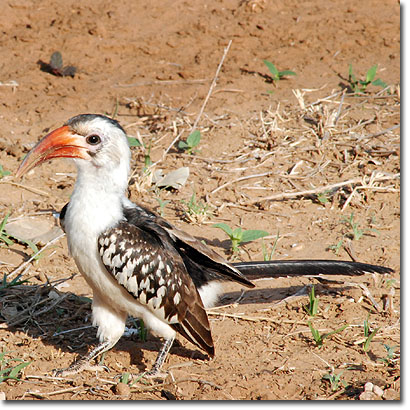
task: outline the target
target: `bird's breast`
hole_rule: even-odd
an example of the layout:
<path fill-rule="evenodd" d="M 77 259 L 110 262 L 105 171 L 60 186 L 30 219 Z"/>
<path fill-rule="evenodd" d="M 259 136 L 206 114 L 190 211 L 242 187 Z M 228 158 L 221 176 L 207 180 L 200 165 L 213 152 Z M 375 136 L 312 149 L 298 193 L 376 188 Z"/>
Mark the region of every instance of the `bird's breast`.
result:
<path fill-rule="evenodd" d="M 119 198 L 99 198 L 98 193 L 88 192 L 85 194 L 82 192 L 74 191 L 67 209 L 64 221 L 65 229 L 69 250 L 81 272 L 87 280 L 98 275 L 98 266 L 102 266 L 97 248 L 98 238 L 101 233 L 119 223 L 123 217 L 121 203 Z"/>

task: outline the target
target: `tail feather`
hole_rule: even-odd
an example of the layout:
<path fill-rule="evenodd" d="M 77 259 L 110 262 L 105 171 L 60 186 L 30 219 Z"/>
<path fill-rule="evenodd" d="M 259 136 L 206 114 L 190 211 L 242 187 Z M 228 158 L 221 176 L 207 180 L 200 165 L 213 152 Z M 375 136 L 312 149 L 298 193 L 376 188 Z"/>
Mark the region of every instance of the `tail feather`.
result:
<path fill-rule="evenodd" d="M 382 274 L 395 272 L 390 268 L 382 266 L 356 262 L 331 260 L 277 260 L 273 261 L 239 262 L 231 264 L 236 268 L 250 280 L 265 278 L 270 278 L 294 276 L 321 275 L 340 275 L 355 276 L 367 273 L 378 273 Z"/>
<path fill-rule="evenodd" d="M 169 325 L 192 343 L 206 351 L 210 357 L 214 357 L 215 352 L 212 337 L 210 330 L 208 320 L 206 315 L 206 323 L 202 323 L 203 321 L 196 318 L 189 310 L 184 320 L 180 323 L 173 324 Z M 206 314 L 204 310 L 205 316 Z"/>

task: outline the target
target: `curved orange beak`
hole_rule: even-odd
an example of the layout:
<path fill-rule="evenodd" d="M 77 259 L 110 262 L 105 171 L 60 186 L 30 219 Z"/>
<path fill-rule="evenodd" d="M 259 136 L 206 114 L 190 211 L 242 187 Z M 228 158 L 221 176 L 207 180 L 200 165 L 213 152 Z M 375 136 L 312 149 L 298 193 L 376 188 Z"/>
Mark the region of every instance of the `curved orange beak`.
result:
<path fill-rule="evenodd" d="M 91 159 L 91 156 L 87 153 L 89 148 L 84 138 L 72 132 L 70 128 L 66 125 L 53 131 L 40 140 L 27 155 L 19 167 L 16 173 L 16 177 L 20 177 L 25 173 L 47 160 L 54 158 L 58 158 L 62 157 L 73 158 Z"/>

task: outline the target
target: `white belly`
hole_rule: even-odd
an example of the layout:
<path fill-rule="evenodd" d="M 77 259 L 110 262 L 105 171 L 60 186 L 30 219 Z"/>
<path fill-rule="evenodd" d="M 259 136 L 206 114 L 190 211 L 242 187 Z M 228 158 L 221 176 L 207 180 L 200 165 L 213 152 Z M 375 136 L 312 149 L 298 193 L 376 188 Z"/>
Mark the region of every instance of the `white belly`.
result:
<path fill-rule="evenodd" d="M 75 207 L 67 209 L 65 225 L 69 250 L 79 270 L 92 290 L 95 301 L 93 305 L 93 321 L 99 328 L 99 335 L 101 340 L 111 339 L 111 333 L 119 333 L 123 331 L 123 324 L 127 315 L 143 319 L 145 326 L 158 336 L 169 338 L 176 336 L 174 331 L 161 316 L 161 311 L 157 312 L 152 311 L 133 296 L 106 270 L 99 254 L 97 245 L 99 234 L 105 229 L 101 229 L 98 234 L 90 228 L 90 224 L 79 218 L 73 218 Z M 106 229 L 115 224 L 111 223 Z"/>

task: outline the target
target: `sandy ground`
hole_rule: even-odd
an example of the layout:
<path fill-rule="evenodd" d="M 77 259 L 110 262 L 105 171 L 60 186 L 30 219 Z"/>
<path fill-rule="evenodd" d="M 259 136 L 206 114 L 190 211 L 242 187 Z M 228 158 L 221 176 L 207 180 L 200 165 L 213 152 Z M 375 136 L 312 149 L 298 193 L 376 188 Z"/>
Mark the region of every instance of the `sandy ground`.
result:
<path fill-rule="evenodd" d="M 129 188 L 131 199 L 160 212 L 160 200 L 165 218 L 203 240 L 231 260 L 260 260 L 273 250 L 274 259 L 327 258 L 354 260 L 393 267 L 396 273 L 385 277 L 330 278 L 330 282 L 308 277 L 259 280 L 256 289 L 246 290 L 229 283 L 218 307 L 209 311 L 217 355 L 212 361 L 180 337 L 163 367 L 170 375 L 163 381 L 124 383 L 127 373 L 138 374 L 151 366 L 162 341 L 148 335 L 147 341 L 125 336 L 102 360 L 111 371 L 87 372 L 68 378 L 52 378 L 52 369 L 66 367 L 95 341 L 96 330 L 90 326 L 90 291 L 68 254 L 65 237 L 49 245 L 34 262 L 26 263 L 34 251 L 22 243 L 0 243 L 0 266 L 3 280 L 0 296 L 0 390 L 8 400 L 110 400 L 137 399 L 266 400 L 371 399 L 396 400 L 400 398 L 400 72 L 400 7 L 398 1 L 350 0 L 344 2 L 244 0 L 142 2 L 6 0 L 2 6 L 0 21 L 0 165 L 12 174 L 0 177 L 0 220 L 35 222 L 48 229 L 55 225 L 54 211 L 58 212 L 69 199 L 75 179 L 75 170 L 68 161 L 58 160 L 35 169 L 20 181 L 13 176 L 23 156 L 41 136 L 76 114 L 91 112 L 111 115 L 121 122 L 131 137 L 140 137 L 148 149 L 133 148 L 133 174 Z M 146 154 L 166 173 L 186 165 L 191 170 L 187 183 L 179 190 L 153 190 L 141 171 Z M 211 225 L 222 221 L 234 228 L 267 230 L 271 236 L 242 246 L 239 254 L 232 255 L 226 235 Z M 378 77 L 390 88 L 370 84 L 362 95 L 352 95 L 348 79 L 349 63 L 360 80 L 375 63 Z M 164 158 L 164 153 L 178 134 L 185 141 L 196 121 L 202 137 L 197 152 L 190 156 L 173 146 Z M 74 76 L 56 76 L 43 69 L 54 51 L 61 51 L 63 64 L 78 68 Z M 186 216 L 186 204 L 193 193 L 208 206 L 208 215 L 193 224 Z M 279 70 L 292 70 L 297 74 L 273 83 L 263 60 L 272 61 Z M 305 309 L 312 283 L 319 298 L 319 314 L 310 318 Z M 326 338 L 321 348 L 314 342 L 308 321 L 323 335 L 346 326 L 343 330 Z M 3 379 L 20 363 L 30 363 L 18 373 L 19 380 Z M 365 320 L 376 333 L 366 349 Z M 207 95 L 225 51 L 225 58 L 208 100 Z M 24 284 L 11 283 L 20 274 Z"/>

